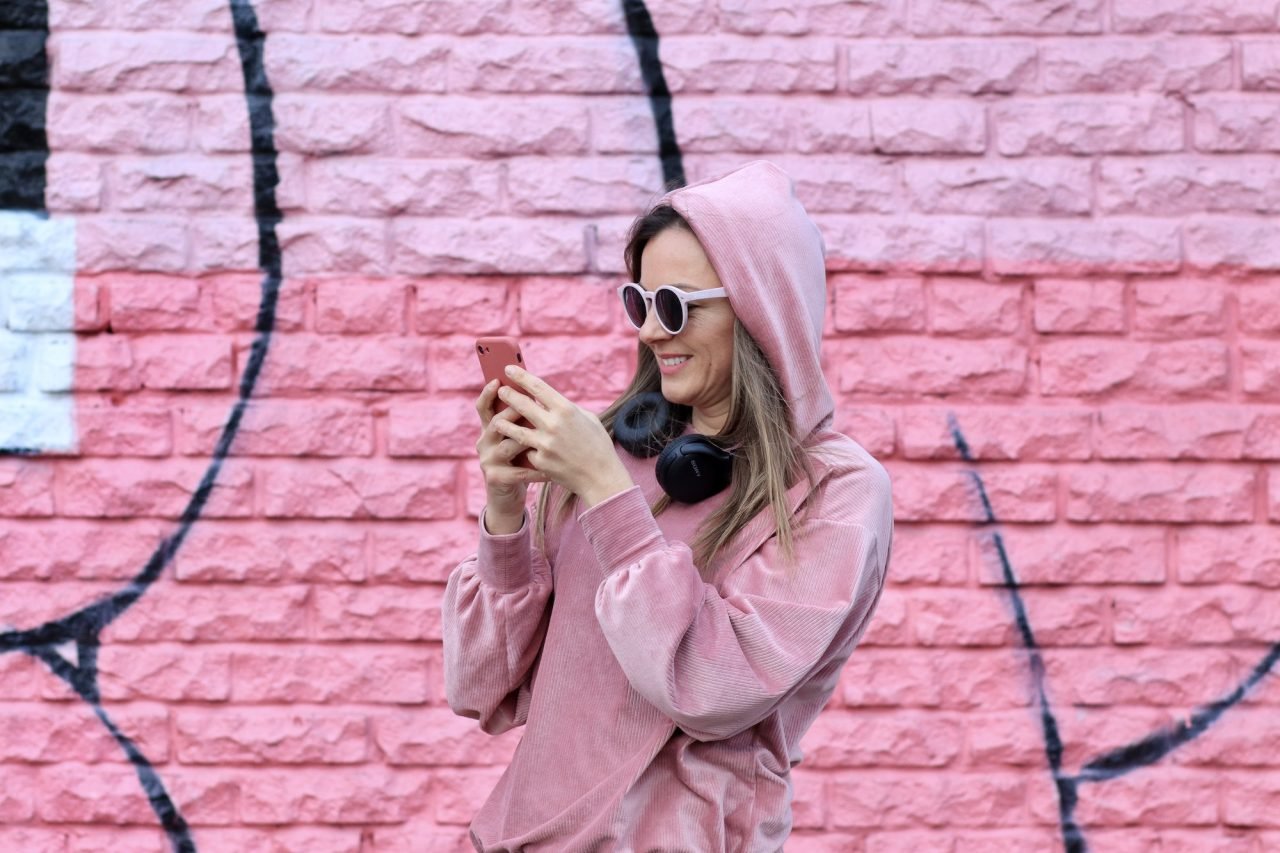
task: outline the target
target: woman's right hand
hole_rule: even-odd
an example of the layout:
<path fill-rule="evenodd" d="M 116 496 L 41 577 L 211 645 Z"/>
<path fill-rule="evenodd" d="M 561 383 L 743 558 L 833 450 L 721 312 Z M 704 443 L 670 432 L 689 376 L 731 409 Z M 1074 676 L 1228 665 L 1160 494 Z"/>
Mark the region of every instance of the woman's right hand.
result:
<path fill-rule="evenodd" d="M 483 430 L 476 447 L 486 487 L 489 508 L 493 514 L 519 518 L 523 513 L 529 483 L 544 481 L 549 479 L 535 468 L 524 467 L 514 462 L 516 456 L 528 449 L 513 439 L 504 436 L 492 426 L 496 420 L 518 421 L 522 416 L 511 406 L 495 414 L 494 410 L 497 399 L 498 381 L 494 379 L 484 387 L 476 402 L 476 409 L 480 417 Z"/>

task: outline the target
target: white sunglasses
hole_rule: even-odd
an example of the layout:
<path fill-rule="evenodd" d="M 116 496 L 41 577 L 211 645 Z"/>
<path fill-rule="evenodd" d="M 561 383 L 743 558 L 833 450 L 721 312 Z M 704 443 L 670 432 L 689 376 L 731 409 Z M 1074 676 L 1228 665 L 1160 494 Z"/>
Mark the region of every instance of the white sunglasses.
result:
<path fill-rule="evenodd" d="M 617 290 L 628 319 L 636 329 L 642 328 L 651 305 L 656 312 L 659 323 L 665 331 L 672 335 L 679 334 L 687 321 L 688 313 L 687 303 L 716 298 L 728 298 L 724 288 L 709 289 L 690 293 L 669 285 L 660 286 L 650 293 L 637 283 L 623 283 Z"/>

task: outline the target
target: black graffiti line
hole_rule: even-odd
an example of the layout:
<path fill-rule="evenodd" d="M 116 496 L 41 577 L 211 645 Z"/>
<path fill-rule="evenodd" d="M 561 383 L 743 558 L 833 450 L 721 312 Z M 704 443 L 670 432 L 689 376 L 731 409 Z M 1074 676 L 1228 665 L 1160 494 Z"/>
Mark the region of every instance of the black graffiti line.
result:
<path fill-rule="evenodd" d="M 672 98 L 665 77 L 659 54 L 660 39 L 644 0 L 623 0 L 622 4 L 629 35 L 637 54 L 658 136 L 658 152 L 662 167 L 664 184 L 668 189 L 686 185 L 686 181 L 681 152 L 675 131 Z"/>
<path fill-rule="evenodd" d="M 196 848 L 187 823 L 168 794 L 157 771 L 137 746 L 117 727 L 100 703 L 97 658 L 100 632 L 129 608 L 150 588 L 173 559 L 205 507 L 234 440 L 269 351 L 283 275 L 281 253 L 275 227 L 283 220 L 274 195 L 278 180 L 277 154 L 274 143 L 273 93 L 267 80 L 263 59 L 264 36 L 250 0 L 228 0 L 244 79 L 251 135 L 255 213 L 259 244 L 259 266 L 263 273 L 254 340 L 238 388 L 238 398 L 219 437 L 210 464 L 179 518 L 176 530 L 161 541 L 141 571 L 120 590 L 62 618 L 29 630 L 0 633 L 0 652 L 19 651 L 40 660 L 71 687 L 92 709 L 133 765 L 147 799 L 177 853 L 194 853 Z M 77 664 L 70 664 L 54 647 L 73 640 L 77 651 Z"/>

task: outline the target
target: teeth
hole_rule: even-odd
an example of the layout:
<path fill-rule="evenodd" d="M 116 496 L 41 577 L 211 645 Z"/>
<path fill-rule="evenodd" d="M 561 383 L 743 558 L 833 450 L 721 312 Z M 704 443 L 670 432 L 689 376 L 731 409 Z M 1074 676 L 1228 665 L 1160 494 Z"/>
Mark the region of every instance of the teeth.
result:
<path fill-rule="evenodd" d="M 676 357 L 678 358 L 662 359 L 662 364 L 665 366 L 674 366 L 688 360 L 689 357 Z"/>

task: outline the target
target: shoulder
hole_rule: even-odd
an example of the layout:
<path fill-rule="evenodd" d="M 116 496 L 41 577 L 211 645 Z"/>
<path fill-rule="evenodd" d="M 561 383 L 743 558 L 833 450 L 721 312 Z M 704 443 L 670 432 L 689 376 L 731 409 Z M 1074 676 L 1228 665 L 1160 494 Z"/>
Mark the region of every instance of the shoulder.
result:
<path fill-rule="evenodd" d="M 806 446 L 819 483 L 806 502 L 808 511 L 814 519 L 832 523 L 857 525 L 870 531 L 887 546 L 892 530 L 892 489 L 889 474 L 882 464 L 852 438 L 828 429 L 815 436 Z"/>

